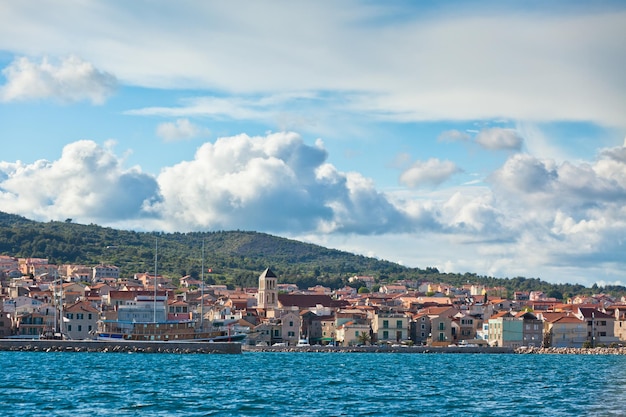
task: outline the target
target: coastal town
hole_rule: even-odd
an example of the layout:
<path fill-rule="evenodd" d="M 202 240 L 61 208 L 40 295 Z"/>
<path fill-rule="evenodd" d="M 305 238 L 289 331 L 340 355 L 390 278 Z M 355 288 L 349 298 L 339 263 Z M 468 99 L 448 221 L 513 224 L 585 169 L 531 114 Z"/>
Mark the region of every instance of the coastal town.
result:
<path fill-rule="evenodd" d="M 506 289 L 469 283 L 458 288 L 442 283 L 403 281 L 385 283 L 372 276 L 351 276 L 345 288 L 333 289 L 319 285 L 308 288 L 298 288 L 296 284 L 280 283 L 279 277 L 269 268 L 260 272 L 257 288 L 229 288 L 224 285 L 208 285 L 201 280 L 186 276 L 174 280 L 157 274 L 137 273 L 130 277 L 120 277 L 120 268 L 113 265 L 55 265 L 42 258 L 20 258 L 4 255 L 0 259 L 0 338 L 89 340 L 116 336 L 134 340 L 161 341 L 183 340 L 198 335 L 198 325 L 219 326 L 221 333 L 202 333 L 207 340 L 239 341 L 248 346 L 365 346 L 372 345 L 402 347 L 415 346 L 450 347 L 568 348 L 618 347 L 626 342 L 626 300 L 614 298 L 607 294 L 574 297 L 564 300 L 551 299 L 539 291 L 507 293 Z"/>

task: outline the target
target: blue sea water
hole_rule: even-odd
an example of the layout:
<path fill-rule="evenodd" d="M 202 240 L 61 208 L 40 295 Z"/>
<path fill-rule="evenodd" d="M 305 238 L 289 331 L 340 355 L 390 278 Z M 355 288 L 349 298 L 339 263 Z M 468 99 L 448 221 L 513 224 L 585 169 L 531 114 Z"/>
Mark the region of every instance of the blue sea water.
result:
<path fill-rule="evenodd" d="M 240 355 L 29 352 L 0 352 L 0 413 L 5 416 L 82 416 L 87 415 L 132 416 L 139 415 L 162 416 L 517 416 L 626 416 L 626 356 L 471 354 L 247 352 Z"/>

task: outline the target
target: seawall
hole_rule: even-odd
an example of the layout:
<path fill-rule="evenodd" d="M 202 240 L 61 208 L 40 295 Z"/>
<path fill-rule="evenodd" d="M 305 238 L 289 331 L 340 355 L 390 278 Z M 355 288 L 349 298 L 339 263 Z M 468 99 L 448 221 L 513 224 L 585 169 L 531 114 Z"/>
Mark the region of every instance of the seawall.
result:
<path fill-rule="evenodd" d="M 0 351 L 28 351 L 59 352 L 122 352 L 145 353 L 198 353 L 241 354 L 241 343 L 223 342 L 199 342 L 191 341 L 187 342 L 161 341 L 132 341 L 124 340 L 114 341 L 92 340 L 43 340 L 21 339 L 0 339 Z"/>

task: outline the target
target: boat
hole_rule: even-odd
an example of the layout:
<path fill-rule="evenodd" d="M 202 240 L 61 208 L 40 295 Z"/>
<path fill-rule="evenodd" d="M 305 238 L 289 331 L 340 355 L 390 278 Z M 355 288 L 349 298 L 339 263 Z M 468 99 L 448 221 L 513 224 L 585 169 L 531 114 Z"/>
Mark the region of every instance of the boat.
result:
<path fill-rule="evenodd" d="M 299 347 L 307 347 L 311 346 L 309 343 L 308 339 L 304 338 L 300 338 L 296 346 Z"/>
<path fill-rule="evenodd" d="M 206 330 L 197 326 L 197 322 L 192 320 L 182 321 L 140 322 L 113 320 L 100 320 L 97 335 L 97 340 L 163 341 L 242 342 L 248 334 L 234 329 L 234 322 L 230 323 L 222 321 L 217 321 L 206 323 Z"/>
<path fill-rule="evenodd" d="M 98 330 L 96 334 L 98 340 L 117 341 L 121 340 L 138 341 L 176 341 L 241 342 L 247 337 L 247 333 L 242 331 L 236 327 L 236 320 L 219 320 L 207 321 L 203 320 L 204 313 L 201 309 L 200 316 L 197 320 L 190 319 L 180 320 L 167 320 L 167 312 L 166 308 L 167 296 L 163 294 L 159 295 L 157 291 L 157 257 L 155 248 L 155 271 L 154 294 L 151 296 L 143 293 L 135 295 L 134 300 L 130 303 L 118 306 L 118 319 L 111 320 L 103 319 L 98 322 Z M 143 321 L 138 319 L 152 316 L 152 321 Z M 203 244 L 203 259 L 204 257 L 204 242 Z"/>

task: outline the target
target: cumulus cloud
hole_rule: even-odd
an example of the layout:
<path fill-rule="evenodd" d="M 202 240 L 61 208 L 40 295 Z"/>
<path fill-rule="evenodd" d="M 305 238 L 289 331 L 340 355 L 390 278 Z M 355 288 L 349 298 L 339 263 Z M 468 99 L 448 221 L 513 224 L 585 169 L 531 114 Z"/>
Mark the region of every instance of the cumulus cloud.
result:
<path fill-rule="evenodd" d="M 400 175 L 400 182 L 408 187 L 415 188 L 426 185 L 435 186 L 444 182 L 456 173 L 462 171 L 452 161 L 442 161 L 436 158 L 432 158 L 426 161 L 416 161 L 405 171 Z"/>
<path fill-rule="evenodd" d="M 542 261 L 552 265 L 565 264 L 574 260 L 594 259 L 598 262 L 618 262 L 623 255 L 626 232 L 626 161 L 620 160 L 624 147 L 603 150 L 593 163 L 579 163 L 565 162 L 558 164 L 550 160 L 543 160 L 527 155 L 518 154 L 513 156 L 488 179 L 501 211 L 506 212 L 508 224 L 516 231 L 519 248 L 529 260 L 540 256 L 537 248 L 541 248 Z"/>
<path fill-rule="evenodd" d="M 343 172 L 327 162 L 328 155 L 321 140 L 308 146 L 298 134 L 282 132 L 253 137 L 245 135 L 223 137 L 200 146 L 193 158 L 165 168 L 157 178 L 142 173 L 138 168 L 124 169 L 122 159 L 116 156 L 109 145 L 102 147 L 90 141 L 79 141 L 66 146 L 57 161 L 40 160 L 31 164 L 0 162 L 0 206 L 4 210 L 43 220 L 68 218 L 107 225 L 134 222 L 133 228 L 174 231 L 232 229 L 245 229 L 304 236 L 337 236 L 378 234 L 372 245 L 360 245 L 363 251 L 392 261 L 419 248 L 421 258 L 436 266 L 445 265 L 497 275 L 527 274 L 535 269 L 557 274 L 541 276 L 552 281 L 593 281 L 593 277 L 563 276 L 562 271 L 573 262 L 588 264 L 591 271 L 610 271 L 614 277 L 622 267 L 626 232 L 626 162 L 621 158 L 623 147 L 602 150 L 593 162 L 559 163 L 522 154 L 513 155 L 481 186 L 457 186 L 455 190 L 417 191 L 406 189 L 394 194 L 378 191 L 372 180 L 353 172 Z M 431 169 L 449 166 L 437 160 L 429 162 Z M 426 172 L 428 161 L 417 164 Z M 420 183 L 419 174 L 409 180 Z"/>
<path fill-rule="evenodd" d="M 200 126 L 193 124 L 187 119 L 178 119 L 174 122 L 167 122 L 158 124 L 156 134 L 167 142 L 171 142 L 191 139 L 202 136 L 206 136 L 209 134 L 209 130 Z"/>
<path fill-rule="evenodd" d="M 145 217 L 144 206 L 158 198 L 158 187 L 155 179 L 137 169 L 124 170 L 119 160 L 111 150 L 100 147 L 94 142 L 85 140 L 70 144 L 65 147 L 59 160 L 53 162 L 42 160 L 29 164 L 0 162 L 0 205 L 4 210 L 43 220 L 57 220 L 69 218 L 86 221 L 107 223 L 119 219 L 129 219 Z"/>
<path fill-rule="evenodd" d="M 520 150 L 523 143 L 523 139 L 515 130 L 500 128 L 488 128 L 480 131 L 475 138 L 476 143 L 485 149 L 498 150 Z"/>
<path fill-rule="evenodd" d="M 405 228 L 411 219 L 387 199 L 384 194 L 376 190 L 371 181 L 356 173 L 342 173 L 326 162 L 327 154 L 320 140 L 313 146 L 306 145 L 298 134 L 292 133 L 273 133 L 259 138 L 242 135 L 221 138 L 213 143 L 206 143 L 199 148 L 193 160 L 182 162 L 163 170 L 158 179 L 163 200 L 150 206 L 151 211 L 162 216 L 173 230 L 196 228 L 219 229 L 248 229 L 278 232 L 317 231 L 330 232 L 379 233 Z"/>
<path fill-rule="evenodd" d="M 553 191 L 553 181 L 558 178 L 558 174 L 553 162 L 541 160 L 529 155 L 523 154 L 517 154 L 508 159 L 502 167 L 491 175 L 492 182 L 506 190 L 526 194 Z"/>
<path fill-rule="evenodd" d="M 52 99 L 64 102 L 76 102 L 84 100 L 90 101 L 94 104 L 102 104 L 115 89 L 117 84 L 116 78 L 111 74 L 98 70 L 90 63 L 82 60 L 75 56 L 71 56 L 56 64 L 45 58 L 39 62 L 35 62 L 25 57 L 18 58 L 2 71 L 7 81 L 0 89 L 0 100 L 5 101 L 24 101 L 29 100 Z"/>

